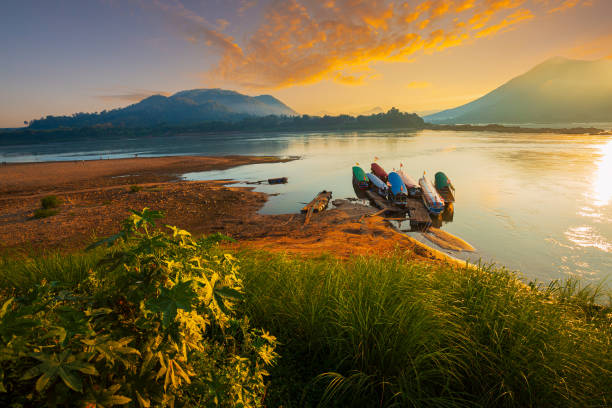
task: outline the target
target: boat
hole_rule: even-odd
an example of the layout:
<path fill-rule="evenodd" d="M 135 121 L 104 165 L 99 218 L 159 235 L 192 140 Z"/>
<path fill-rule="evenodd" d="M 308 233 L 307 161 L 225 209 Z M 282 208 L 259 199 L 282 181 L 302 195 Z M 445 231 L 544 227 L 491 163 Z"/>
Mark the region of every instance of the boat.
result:
<path fill-rule="evenodd" d="M 408 193 L 410 197 L 415 197 L 419 195 L 420 193 L 420 188 L 416 181 L 410 176 L 405 173 L 402 169 L 401 169 L 397 171 L 397 172 L 406 186 L 407 190 L 408 188 Z"/>
<path fill-rule="evenodd" d="M 426 177 L 424 172 L 423 177 L 419 179 L 419 184 L 421 188 L 422 192 L 422 198 L 426 208 L 428 209 L 428 211 L 434 214 L 440 214 L 444 209 L 444 200 L 438 193 L 431 183 Z"/>
<path fill-rule="evenodd" d="M 382 167 L 376 163 L 372 163 L 371 166 L 371 172 L 375 175 L 381 180 L 385 183 L 388 181 L 388 175 Z"/>
<path fill-rule="evenodd" d="M 372 173 L 368 173 L 367 176 L 374 190 L 381 196 L 386 198 L 388 196 L 389 188 L 387 184 L 382 181 L 382 180 Z"/>
<path fill-rule="evenodd" d="M 435 175 L 435 186 L 438 191 L 440 195 L 444 200 L 445 202 L 450 203 L 455 202 L 455 189 L 449 178 L 442 172 L 437 172 Z"/>
<path fill-rule="evenodd" d="M 408 197 L 408 191 L 406 186 L 402 180 L 399 174 L 395 172 L 391 172 L 388 176 L 388 181 L 390 185 L 390 192 L 389 197 L 394 204 L 402 206 L 406 206 Z"/>
<path fill-rule="evenodd" d="M 280 178 L 271 178 L 267 180 L 268 182 L 268 184 L 285 184 L 288 182 L 288 178 L 286 177 L 282 177 Z"/>
<path fill-rule="evenodd" d="M 360 189 L 364 190 L 369 188 L 369 180 L 366 175 L 366 174 L 362 168 L 358 166 L 354 166 L 352 167 L 353 177 L 353 181 L 358 187 Z"/>

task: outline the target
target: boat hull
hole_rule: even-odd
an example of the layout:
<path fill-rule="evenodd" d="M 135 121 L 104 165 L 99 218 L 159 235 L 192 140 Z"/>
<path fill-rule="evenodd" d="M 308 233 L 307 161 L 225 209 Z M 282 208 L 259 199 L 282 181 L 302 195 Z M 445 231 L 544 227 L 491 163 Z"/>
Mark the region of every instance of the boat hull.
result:
<path fill-rule="evenodd" d="M 408 190 L 401 178 L 400 175 L 395 172 L 391 172 L 388 176 L 388 180 L 391 186 L 390 189 L 390 193 L 389 197 L 394 204 L 401 206 L 406 206 L 408 197 Z"/>
<path fill-rule="evenodd" d="M 455 202 L 455 189 L 449 178 L 447 177 L 445 173 L 441 172 L 437 172 L 435 175 L 435 187 L 444 200 L 446 202 L 450 203 Z"/>
<path fill-rule="evenodd" d="M 422 191 L 422 198 L 426 208 L 431 213 L 436 214 L 440 214 L 444 209 L 444 201 L 433 186 L 425 176 L 418 180 Z"/>

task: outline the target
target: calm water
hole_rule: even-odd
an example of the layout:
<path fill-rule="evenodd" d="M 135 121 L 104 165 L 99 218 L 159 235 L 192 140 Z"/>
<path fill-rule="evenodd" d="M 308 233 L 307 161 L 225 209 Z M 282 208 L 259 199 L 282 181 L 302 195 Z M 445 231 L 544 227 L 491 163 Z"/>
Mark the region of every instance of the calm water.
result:
<path fill-rule="evenodd" d="M 289 184 L 277 186 L 258 185 L 257 190 L 274 194 L 261 212 L 268 213 L 296 212 L 321 189 L 333 190 L 334 198 L 355 196 L 351 183 L 351 166 L 358 162 L 366 170 L 374 157 L 388 171 L 402 163 L 406 172 L 416 178 L 426 171 L 429 176 L 442 169 L 452 180 L 458 192 L 453 221 L 443 225 L 444 229 L 465 239 L 479 250 L 473 257 L 519 269 L 528 278 L 544 281 L 574 274 L 589 280 L 599 280 L 612 274 L 612 138 L 608 136 L 527 135 L 480 132 L 420 132 L 372 132 L 226 135 L 201 137 L 150 138 L 145 140 L 115 140 L 13 147 L 9 150 L 0 146 L 0 161 L 70 160 L 109 157 L 151 156 L 181 154 L 242 154 L 299 156 L 303 159 L 287 163 L 244 166 L 228 170 L 186 174 L 187 179 L 232 179 L 251 181 L 284 176 L 289 177 Z"/>

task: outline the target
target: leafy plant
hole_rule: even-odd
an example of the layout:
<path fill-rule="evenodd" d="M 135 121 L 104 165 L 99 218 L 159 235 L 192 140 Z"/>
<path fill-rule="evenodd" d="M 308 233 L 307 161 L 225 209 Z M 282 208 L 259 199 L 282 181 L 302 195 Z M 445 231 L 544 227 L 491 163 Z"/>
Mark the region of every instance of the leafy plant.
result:
<path fill-rule="evenodd" d="M 130 187 L 130 191 L 131 193 L 135 193 L 142 190 L 143 188 L 142 186 L 136 185 L 131 185 Z"/>
<path fill-rule="evenodd" d="M 244 295 L 238 260 L 231 255 L 220 252 L 211 240 L 194 240 L 188 232 L 172 226 L 170 235 L 161 231 L 154 225 L 163 214 L 146 208 L 142 211 L 134 211 L 119 233 L 90 247 L 113 246 L 86 278 L 75 284 L 42 281 L 27 291 L 14 287 L 10 295 L 0 295 L 0 405 L 109 407 L 123 405 L 144 407 L 157 406 L 230 406 L 253 407 L 261 406 L 264 393 L 265 368 L 276 361 L 275 337 L 250 326 L 248 318 L 237 309 Z"/>
<path fill-rule="evenodd" d="M 55 195 L 48 195 L 50 196 L 46 196 L 41 199 L 41 207 L 44 209 L 51 209 L 60 207 L 63 203 L 61 199 Z"/>

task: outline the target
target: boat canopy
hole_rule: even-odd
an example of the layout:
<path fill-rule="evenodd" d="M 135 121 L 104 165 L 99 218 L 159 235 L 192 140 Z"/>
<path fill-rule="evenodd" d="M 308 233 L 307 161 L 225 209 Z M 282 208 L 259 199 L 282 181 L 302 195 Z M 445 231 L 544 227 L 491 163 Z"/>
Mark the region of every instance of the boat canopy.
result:
<path fill-rule="evenodd" d="M 391 185 L 391 191 L 393 195 L 404 194 L 408 195 L 407 194 L 408 192 L 406 187 L 400 176 L 395 172 L 391 172 L 388 176 L 388 180 Z"/>
<path fill-rule="evenodd" d="M 359 182 L 365 181 L 366 183 L 368 180 L 366 174 L 362 168 L 358 166 L 353 166 L 352 169 L 354 178 Z"/>
<path fill-rule="evenodd" d="M 376 163 L 372 163 L 371 166 L 371 171 L 380 179 L 384 182 L 388 182 L 388 175 L 384 169 L 379 165 Z"/>
<path fill-rule="evenodd" d="M 397 172 L 408 189 L 414 188 L 418 188 L 419 187 L 417 183 L 411 176 L 407 175 L 404 171 L 400 169 Z"/>
<path fill-rule="evenodd" d="M 371 173 L 368 173 L 367 176 L 371 183 L 380 190 L 383 191 L 387 191 L 388 189 L 388 185 L 381 180 L 375 175 Z"/>
<path fill-rule="evenodd" d="M 435 185 L 437 189 L 441 189 L 446 188 L 452 186 L 451 182 L 445 174 L 445 173 L 441 172 L 437 172 L 435 175 Z"/>

